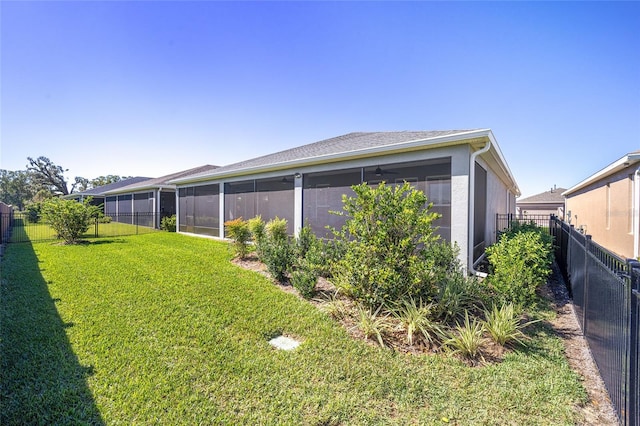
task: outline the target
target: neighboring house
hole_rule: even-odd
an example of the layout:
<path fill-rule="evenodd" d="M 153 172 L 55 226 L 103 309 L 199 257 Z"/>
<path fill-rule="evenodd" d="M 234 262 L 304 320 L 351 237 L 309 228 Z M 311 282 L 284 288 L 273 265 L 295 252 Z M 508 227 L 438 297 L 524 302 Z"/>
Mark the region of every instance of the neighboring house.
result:
<path fill-rule="evenodd" d="M 557 188 L 555 186 L 548 191 L 522 199 L 518 199 L 516 202 L 516 216 L 519 218 L 532 215 L 549 215 L 553 214 L 560 218 L 564 218 L 564 207 L 565 201 L 562 193 L 567 190 L 564 188 Z"/>
<path fill-rule="evenodd" d="M 64 199 L 71 199 L 82 202 L 88 197 L 92 197 L 91 204 L 97 206 L 105 204 L 105 193 L 120 188 L 152 179 L 148 177 L 133 177 L 131 178 L 122 180 L 110 184 L 104 185 L 80 192 L 76 192 L 62 197 Z"/>
<path fill-rule="evenodd" d="M 629 153 L 566 191 L 562 194 L 566 200 L 565 205 L 566 221 L 590 236 L 600 245 L 624 257 L 633 258 L 640 256 L 640 222 L 639 218 L 640 206 L 640 150 Z"/>
<path fill-rule="evenodd" d="M 175 185 L 167 183 L 171 180 L 212 170 L 218 167 L 211 165 L 202 166 L 156 178 L 148 179 L 104 192 L 105 196 L 105 214 L 112 217 L 117 221 L 125 223 L 134 223 L 137 213 L 139 225 L 159 228 L 162 217 L 176 215 L 176 189 Z"/>
<path fill-rule="evenodd" d="M 484 248 L 495 240 L 495 214 L 515 213 L 515 197 L 519 195 L 519 190 L 490 129 L 474 130 L 352 133 L 260 157 L 171 181 L 178 187 L 178 231 L 224 238 L 223 222 L 240 217 L 248 219 L 260 214 L 265 221 L 277 217 L 287 219 L 290 233 L 296 234 L 306 222 L 319 237 L 327 234 L 327 226 L 340 227 L 346 219 L 330 212 L 342 210 L 342 194 L 354 195 L 350 186 L 364 182 L 374 184 L 384 181 L 391 183 L 410 182 L 426 193 L 435 211 L 443 215 L 437 222 L 438 232 L 445 240 L 459 243 L 462 264 L 471 266 L 483 254 Z"/>

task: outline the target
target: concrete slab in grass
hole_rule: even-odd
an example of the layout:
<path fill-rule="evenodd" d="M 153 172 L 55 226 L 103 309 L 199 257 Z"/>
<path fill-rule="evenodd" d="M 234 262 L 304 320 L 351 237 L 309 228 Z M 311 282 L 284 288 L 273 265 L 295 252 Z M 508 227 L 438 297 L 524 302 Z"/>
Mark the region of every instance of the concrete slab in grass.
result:
<path fill-rule="evenodd" d="M 270 344 L 275 347 L 282 350 L 292 350 L 296 348 L 300 345 L 300 342 L 288 337 L 280 335 L 274 338 L 269 341 Z"/>

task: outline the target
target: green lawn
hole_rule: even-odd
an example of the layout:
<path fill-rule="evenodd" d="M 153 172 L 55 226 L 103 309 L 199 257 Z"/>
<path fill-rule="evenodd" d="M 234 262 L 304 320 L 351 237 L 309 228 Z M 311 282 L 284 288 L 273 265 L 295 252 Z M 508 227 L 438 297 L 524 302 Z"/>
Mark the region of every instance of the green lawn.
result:
<path fill-rule="evenodd" d="M 586 402 L 585 391 L 563 357 L 562 342 L 544 325 L 539 326 L 529 347 L 509 354 L 501 364 L 472 368 L 444 355 L 406 355 L 351 339 L 345 330 L 310 304 L 278 289 L 261 275 L 238 268 L 230 263 L 231 250 L 225 243 L 169 233 L 152 234 L 93 241 L 86 245 L 64 246 L 47 243 L 10 245 L 2 262 L 0 321 L 0 424 L 448 424 L 576 424 L 575 405 Z M 291 353 L 274 349 L 266 341 L 281 332 L 302 339 L 302 345 Z"/>
<path fill-rule="evenodd" d="M 29 223 L 22 219 L 17 219 L 12 231 L 11 242 L 35 241 L 54 240 L 57 238 L 57 234 L 48 223 Z M 98 223 L 97 237 L 111 237 L 137 235 L 147 233 L 156 232 L 157 230 L 151 227 L 117 222 L 114 221 L 109 223 Z M 83 236 L 85 238 L 92 238 L 96 237 L 96 228 L 94 223 Z"/>

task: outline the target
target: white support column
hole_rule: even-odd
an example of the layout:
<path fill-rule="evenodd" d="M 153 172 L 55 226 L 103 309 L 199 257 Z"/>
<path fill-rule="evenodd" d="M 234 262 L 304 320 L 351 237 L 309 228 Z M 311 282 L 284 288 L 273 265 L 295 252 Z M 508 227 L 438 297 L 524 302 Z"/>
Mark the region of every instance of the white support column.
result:
<path fill-rule="evenodd" d="M 468 216 L 469 212 L 468 207 L 468 179 L 467 174 L 455 174 L 460 172 L 452 169 L 451 184 L 451 242 L 457 242 L 458 246 L 460 250 L 458 258 L 465 269 L 468 268 L 469 253 L 468 242 Z M 452 167 L 454 165 L 452 160 Z"/>
<path fill-rule="evenodd" d="M 176 217 L 176 232 L 180 232 L 180 209 L 179 196 L 180 188 L 176 187 L 175 195 Z"/>
<path fill-rule="evenodd" d="M 220 230 L 219 235 L 220 239 L 225 237 L 224 229 L 225 213 L 225 200 L 224 187 L 224 183 L 220 182 L 219 185 L 219 226 Z"/>
<path fill-rule="evenodd" d="M 294 236 L 297 238 L 302 227 L 304 218 L 303 217 L 303 185 L 302 176 L 297 173 L 296 172 L 294 180 Z"/>
<path fill-rule="evenodd" d="M 161 194 L 162 188 L 158 188 L 158 190 L 157 191 L 153 191 L 154 198 L 154 204 L 153 202 L 154 207 L 153 216 L 155 219 L 155 227 L 156 229 L 160 229 L 161 220 L 160 216 L 161 208 L 160 204 L 161 202 Z"/>

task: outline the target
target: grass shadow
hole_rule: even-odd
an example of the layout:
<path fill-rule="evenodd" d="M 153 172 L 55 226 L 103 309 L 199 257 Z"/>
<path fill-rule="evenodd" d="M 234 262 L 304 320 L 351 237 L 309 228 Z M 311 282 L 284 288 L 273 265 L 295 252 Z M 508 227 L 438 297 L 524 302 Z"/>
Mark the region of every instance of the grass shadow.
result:
<path fill-rule="evenodd" d="M 61 301 L 51 298 L 46 282 L 39 271 L 38 259 L 30 242 L 9 245 L 2 261 L 2 278 L 0 285 L 0 381 L 2 385 L 0 389 L 0 425 L 33 424 L 82 424 L 105 425 L 87 383 L 87 379 L 93 372 L 93 367 L 81 365 L 70 344 L 65 331 L 74 324 L 63 323 L 55 305 Z"/>

